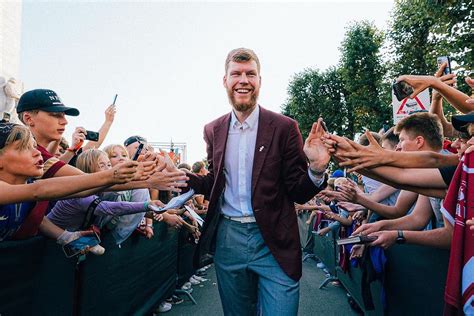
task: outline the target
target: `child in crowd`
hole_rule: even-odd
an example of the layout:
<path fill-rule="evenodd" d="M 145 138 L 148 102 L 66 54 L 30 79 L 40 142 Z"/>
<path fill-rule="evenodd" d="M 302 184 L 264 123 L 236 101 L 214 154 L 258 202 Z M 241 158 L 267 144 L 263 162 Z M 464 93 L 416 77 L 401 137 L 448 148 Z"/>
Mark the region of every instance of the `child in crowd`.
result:
<path fill-rule="evenodd" d="M 75 198 L 66 200 L 58 201 L 54 207 L 48 215 L 48 218 L 54 223 L 60 227 L 74 231 L 94 225 L 100 228 L 107 224 L 114 216 L 141 213 L 150 212 L 146 215 L 158 220 L 163 220 L 162 215 L 158 215 L 150 209 L 151 203 L 160 207 L 160 203 L 156 201 L 132 202 L 118 202 L 104 201 L 95 195 L 82 198 Z M 110 161 L 105 152 L 95 149 L 91 149 L 78 156 L 77 163 L 77 167 L 86 173 L 95 173 L 112 169 Z"/>
<path fill-rule="evenodd" d="M 134 230 L 137 229 L 149 239 L 154 236 L 153 225 L 153 219 L 149 218 L 146 218 L 144 213 L 138 213 L 127 215 L 115 216 L 112 218 L 107 226 L 112 232 L 118 244 L 119 244 L 131 235 Z M 100 196 L 103 200 L 112 201 L 137 202 L 144 202 L 150 200 L 149 190 L 145 188 L 143 189 L 139 189 L 115 192 L 110 192 L 104 193 Z M 113 144 L 105 147 L 104 150 L 110 160 L 111 165 L 114 166 L 124 162 L 130 160 L 129 155 L 125 147 L 119 144 Z"/>

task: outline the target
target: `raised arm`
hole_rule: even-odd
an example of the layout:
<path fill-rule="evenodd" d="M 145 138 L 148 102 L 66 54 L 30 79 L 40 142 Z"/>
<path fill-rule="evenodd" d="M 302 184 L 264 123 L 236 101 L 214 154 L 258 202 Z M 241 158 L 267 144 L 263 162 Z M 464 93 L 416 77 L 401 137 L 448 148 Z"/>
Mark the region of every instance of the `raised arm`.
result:
<path fill-rule="evenodd" d="M 391 206 L 386 205 L 372 201 L 364 196 L 357 196 L 355 203 L 362 205 L 371 210 L 375 212 L 379 215 L 386 218 L 398 218 L 404 216 L 415 202 L 417 198 L 418 194 L 413 192 L 406 191 L 402 191 L 399 196 L 395 205 Z"/>
<path fill-rule="evenodd" d="M 458 110 L 463 113 L 467 113 L 474 110 L 474 104 L 466 102 L 471 98 L 462 92 L 451 86 L 443 82 L 440 78 L 436 78 L 435 76 L 423 76 L 409 75 L 405 75 L 398 78 L 396 82 L 404 81 L 412 87 L 414 91 L 410 97 L 413 98 L 422 91 L 430 87 L 436 90 L 452 105 Z"/>
<path fill-rule="evenodd" d="M 62 177 L 39 180 L 31 184 L 12 185 L 5 182 L 0 182 L 0 190 L 3 194 L 0 195 L 0 204 L 5 204 L 16 203 L 24 201 L 51 200 L 61 198 L 79 192 L 93 188 L 119 183 L 123 183 L 132 180 L 136 171 L 137 163 L 131 161 L 116 166 L 112 169 L 92 174 L 85 174 L 66 177 Z"/>
<path fill-rule="evenodd" d="M 115 117 L 116 111 L 116 107 L 115 105 L 111 105 L 106 109 L 105 114 L 105 120 L 104 122 L 98 131 L 99 135 L 99 137 L 98 141 L 90 141 L 85 144 L 84 149 L 84 150 L 98 148 L 101 146 L 105 139 L 113 123 Z"/>

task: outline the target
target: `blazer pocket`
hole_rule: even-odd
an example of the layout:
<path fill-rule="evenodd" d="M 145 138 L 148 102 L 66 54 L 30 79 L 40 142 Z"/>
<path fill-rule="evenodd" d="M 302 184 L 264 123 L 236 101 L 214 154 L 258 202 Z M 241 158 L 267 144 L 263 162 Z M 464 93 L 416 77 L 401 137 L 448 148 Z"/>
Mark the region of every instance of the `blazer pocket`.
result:
<path fill-rule="evenodd" d="M 273 156 L 271 157 L 267 157 L 265 160 L 264 165 L 267 166 L 271 165 L 280 164 L 282 160 L 283 159 L 279 156 Z"/>

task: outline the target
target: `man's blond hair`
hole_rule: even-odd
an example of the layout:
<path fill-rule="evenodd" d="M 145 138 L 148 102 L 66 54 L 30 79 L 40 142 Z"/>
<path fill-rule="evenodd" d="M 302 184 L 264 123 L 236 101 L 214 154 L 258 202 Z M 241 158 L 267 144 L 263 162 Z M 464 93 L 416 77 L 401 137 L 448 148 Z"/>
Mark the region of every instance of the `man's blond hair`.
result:
<path fill-rule="evenodd" d="M 231 50 L 228 54 L 225 63 L 225 72 L 227 73 L 229 66 L 229 65 L 231 61 L 239 63 L 247 62 L 252 61 L 252 60 L 256 62 L 257 66 L 258 73 L 260 73 L 260 63 L 258 58 L 254 51 L 250 49 L 244 48 L 238 48 Z"/>

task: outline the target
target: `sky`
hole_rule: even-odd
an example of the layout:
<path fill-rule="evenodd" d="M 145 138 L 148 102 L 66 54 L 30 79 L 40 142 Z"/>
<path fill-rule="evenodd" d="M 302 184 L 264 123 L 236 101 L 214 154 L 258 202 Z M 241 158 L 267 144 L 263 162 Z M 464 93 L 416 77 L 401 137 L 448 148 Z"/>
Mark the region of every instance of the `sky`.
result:
<path fill-rule="evenodd" d="M 104 120 L 104 111 L 118 93 L 116 118 L 104 144 L 121 143 L 129 136 L 139 134 L 154 142 L 187 143 L 187 162 L 192 163 L 206 157 L 205 146 L 202 135 L 204 125 L 231 110 L 223 84 L 224 62 L 228 52 L 235 47 L 252 48 L 260 58 L 262 82 L 259 105 L 278 113 L 287 98 L 287 87 L 293 75 L 309 67 L 323 70 L 338 64 L 340 56 L 339 47 L 349 23 L 366 19 L 372 22 L 380 29 L 386 29 L 393 3 L 389 1 L 274 2 L 260 1 L 237 2 L 221 1 L 217 2 L 177 1 L 158 2 L 78 1 L 71 2 L 59 1 L 51 2 L 23 1 L 23 7 L 20 74 L 26 90 L 46 88 L 56 91 L 66 106 L 77 107 L 81 112 L 80 117 L 68 117 L 69 123 L 65 136 L 69 141 L 75 126 L 82 126 L 89 130 L 98 130 Z"/>

